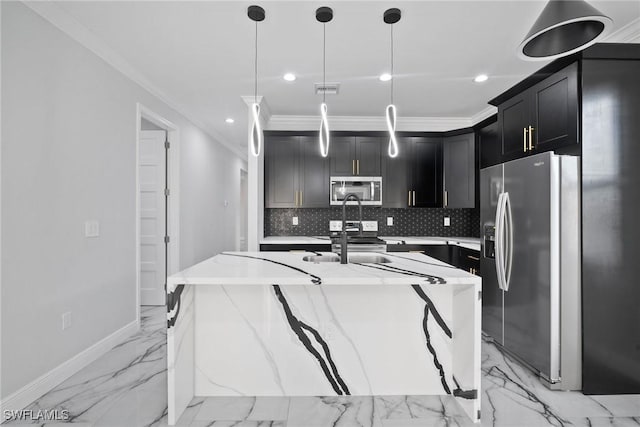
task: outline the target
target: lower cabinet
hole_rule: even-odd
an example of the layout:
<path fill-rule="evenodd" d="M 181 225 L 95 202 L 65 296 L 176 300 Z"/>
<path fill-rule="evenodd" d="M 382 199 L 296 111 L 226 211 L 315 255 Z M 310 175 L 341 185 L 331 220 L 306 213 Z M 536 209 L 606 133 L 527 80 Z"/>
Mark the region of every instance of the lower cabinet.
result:
<path fill-rule="evenodd" d="M 480 251 L 473 250 L 455 245 L 447 244 L 428 245 L 410 244 L 396 244 L 394 245 L 387 245 L 387 252 L 421 252 L 426 255 L 476 275 L 480 275 Z"/>

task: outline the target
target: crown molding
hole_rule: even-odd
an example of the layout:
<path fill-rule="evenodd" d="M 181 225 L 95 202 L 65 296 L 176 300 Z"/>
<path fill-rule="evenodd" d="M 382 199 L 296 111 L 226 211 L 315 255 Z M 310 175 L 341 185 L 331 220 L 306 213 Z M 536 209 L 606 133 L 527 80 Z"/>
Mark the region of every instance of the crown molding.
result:
<path fill-rule="evenodd" d="M 453 130 L 473 126 L 471 118 L 449 117 L 398 117 L 397 122 L 396 131 L 412 131 L 425 132 L 432 131 L 436 132 Z M 386 121 L 383 116 L 331 116 L 328 118 L 330 130 L 343 131 L 387 131 Z M 319 127 L 320 120 L 318 116 L 286 115 L 272 115 L 265 128 L 268 130 L 313 130 Z"/>
<path fill-rule="evenodd" d="M 268 123 L 272 116 L 272 111 L 267 101 L 263 96 L 245 95 L 246 96 L 241 96 L 241 98 L 245 104 L 249 107 L 256 102 L 260 105 L 260 115 L 263 123 Z"/>
<path fill-rule="evenodd" d="M 24 4 L 40 16 L 99 57 L 112 67 L 137 84 L 176 112 L 180 114 L 200 129 L 215 141 L 221 144 L 242 159 L 246 160 L 248 154 L 240 147 L 227 140 L 209 126 L 197 118 L 197 115 L 190 111 L 187 107 L 173 99 L 150 81 L 147 77 L 136 69 L 126 60 L 92 32 L 52 0 L 23 1 Z"/>
<path fill-rule="evenodd" d="M 637 18 L 609 35 L 603 40 L 607 42 L 630 43 L 640 43 L 640 18 Z"/>
<path fill-rule="evenodd" d="M 493 106 L 488 106 L 488 107 L 473 115 L 471 118 L 472 125 L 475 125 L 480 122 L 495 114 L 497 114 L 497 107 Z"/>

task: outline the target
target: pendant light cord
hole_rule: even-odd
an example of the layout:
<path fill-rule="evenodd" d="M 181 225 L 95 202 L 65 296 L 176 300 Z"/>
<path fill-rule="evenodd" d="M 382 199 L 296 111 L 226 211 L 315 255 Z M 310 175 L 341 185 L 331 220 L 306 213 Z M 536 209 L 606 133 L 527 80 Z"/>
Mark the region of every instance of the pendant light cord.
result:
<path fill-rule="evenodd" d="M 390 49 L 391 55 L 391 100 L 390 104 L 393 104 L 394 100 L 394 82 L 395 78 L 394 71 L 394 48 L 393 29 L 393 25 L 394 24 L 390 25 L 390 33 L 391 51 Z"/>
<path fill-rule="evenodd" d="M 257 80 L 258 70 L 258 23 L 259 22 L 255 21 L 255 45 L 254 68 L 254 103 L 257 103 L 257 90 L 258 84 Z"/>
<path fill-rule="evenodd" d="M 326 23 L 323 23 L 323 103 L 326 103 Z"/>

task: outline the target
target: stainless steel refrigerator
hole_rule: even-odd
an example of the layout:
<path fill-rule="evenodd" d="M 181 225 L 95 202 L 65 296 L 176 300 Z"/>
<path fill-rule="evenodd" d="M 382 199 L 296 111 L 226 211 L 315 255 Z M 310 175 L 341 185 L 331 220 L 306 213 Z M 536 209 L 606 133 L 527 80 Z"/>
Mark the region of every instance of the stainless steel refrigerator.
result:
<path fill-rule="evenodd" d="M 581 389 L 581 329 L 579 157 L 563 156 L 548 152 L 481 169 L 480 186 L 482 248 L 481 269 L 483 281 L 483 293 L 482 330 L 500 346 L 536 372 L 554 389 L 577 390 Z"/>

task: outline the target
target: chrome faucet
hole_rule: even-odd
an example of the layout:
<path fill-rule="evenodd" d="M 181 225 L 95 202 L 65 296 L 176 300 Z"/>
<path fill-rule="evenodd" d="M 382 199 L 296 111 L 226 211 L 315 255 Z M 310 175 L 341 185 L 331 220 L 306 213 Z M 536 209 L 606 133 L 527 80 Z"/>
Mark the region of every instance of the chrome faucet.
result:
<path fill-rule="evenodd" d="M 340 264 L 348 264 L 347 251 L 347 242 L 346 219 L 346 202 L 351 198 L 355 198 L 358 204 L 359 208 L 359 235 L 362 236 L 363 229 L 362 224 L 362 208 L 361 201 L 358 195 L 354 193 L 348 193 L 344 198 L 342 204 L 342 228 L 340 246 Z"/>

